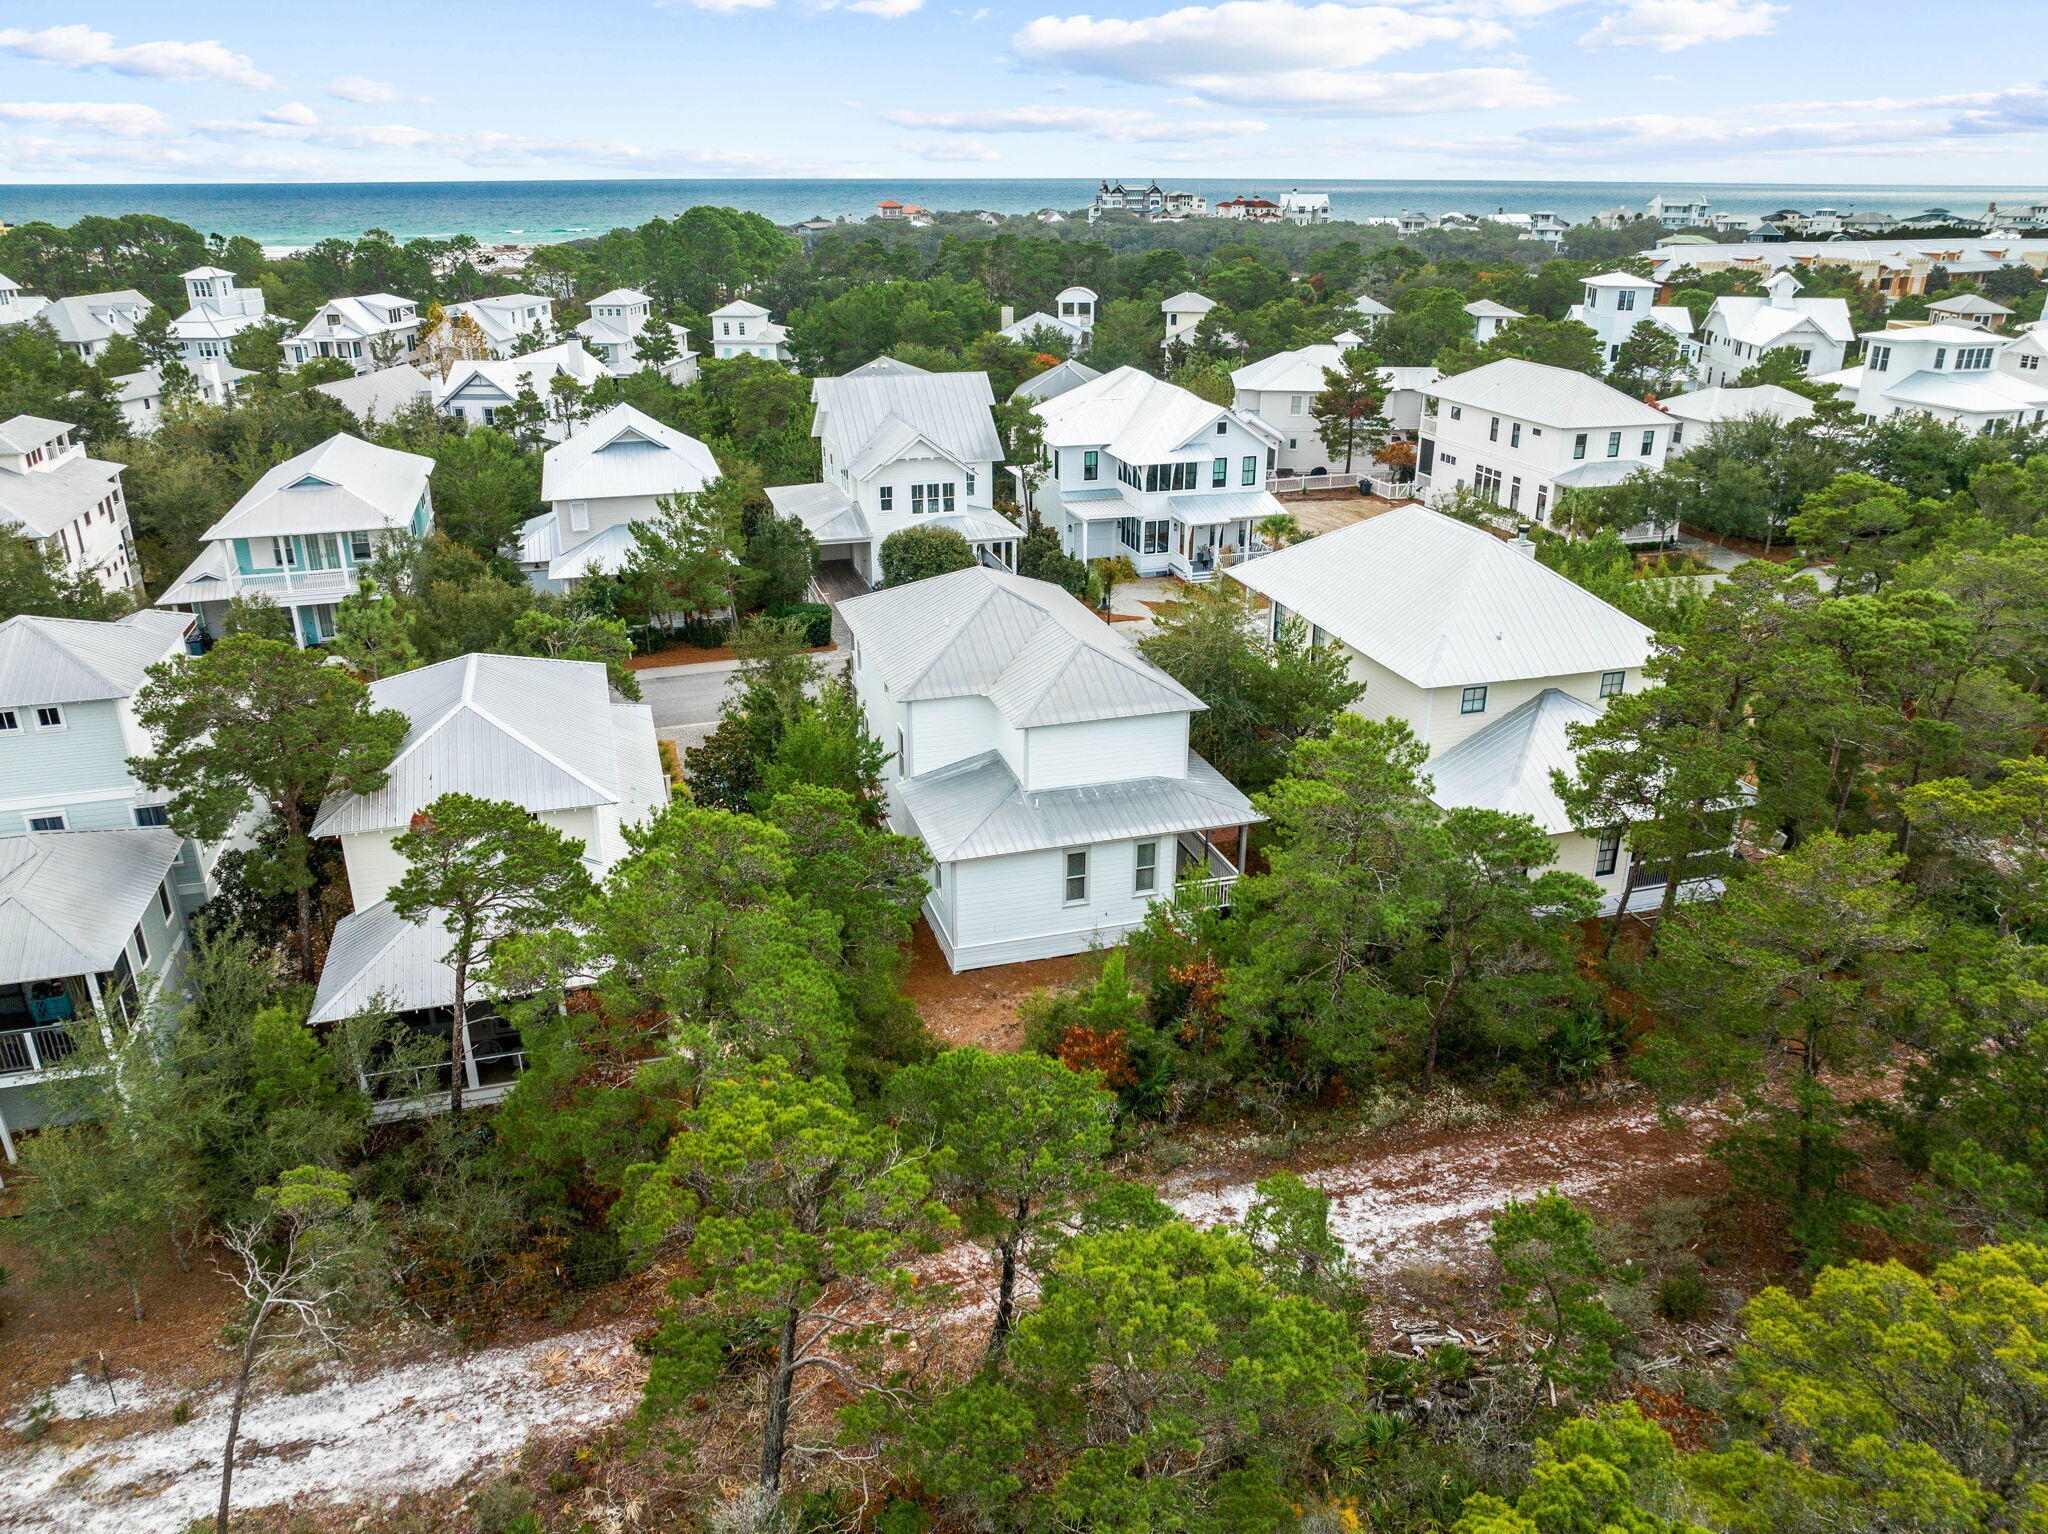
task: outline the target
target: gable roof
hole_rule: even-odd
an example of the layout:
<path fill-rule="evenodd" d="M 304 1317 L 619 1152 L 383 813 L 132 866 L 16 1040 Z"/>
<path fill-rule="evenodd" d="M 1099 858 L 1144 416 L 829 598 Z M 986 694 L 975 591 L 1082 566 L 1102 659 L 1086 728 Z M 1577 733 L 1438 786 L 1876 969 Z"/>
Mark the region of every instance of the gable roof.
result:
<path fill-rule="evenodd" d="M 1516 311 L 1491 299 L 1482 299 L 1462 306 L 1464 312 L 1476 318 L 1498 318 L 1504 320 L 1526 317 L 1521 311 Z"/>
<path fill-rule="evenodd" d="M 31 536 L 47 539 L 97 507 L 112 489 L 119 486 L 124 464 L 70 454 L 57 464 L 20 473 L 0 471 L 0 530 L 17 523 Z"/>
<path fill-rule="evenodd" d="M 1026 380 L 1017 387 L 1010 398 L 1034 401 L 1049 399 L 1100 377 L 1100 372 L 1079 361 L 1069 359 Z"/>
<path fill-rule="evenodd" d="M 110 622 L 17 615 L 0 623 L 0 708 L 108 700 L 131 696 L 144 684 L 148 667 L 184 650 L 184 639 L 194 620 L 190 614 L 144 609 Z"/>
<path fill-rule="evenodd" d="M 555 376 L 565 375 L 587 383 L 604 374 L 604 366 L 575 339 L 557 345 L 502 359 L 475 359 L 456 362 L 434 391 L 437 402 L 444 402 L 470 382 L 481 380 L 508 399 L 516 399 L 522 387 L 530 383 L 544 403 L 548 396 L 548 385 Z"/>
<path fill-rule="evenodd" d="M 429 378 L 411 363 L 401 363 L 394 366 L 316 385 L 315 390 L 336 400 L 360 420 L 370 423 L 391 421 L 410 406 L 433 396 L 433 385 Z"/>
<path fill-rule="evenodd" d="M 426 490 L 434 460 L 423 455 L 378 446 L 344 432 L 267 470 L 221 519 L 201 535 L 203 540 L 299 533 L 361 530 L 409 525 Z"/>
<path fill-rule="evenodd" d="M 1245 391 L 1270 391 L 1319 392 L 1325 387 L 1324 370 L 1341 368 L 1345 346 L 1334 341 L 1278 353 L 1232 371 L 1231 376 L 1234 387 Z M 1390 366 L 1377 369 L 1386 378 L 1392 390 L 1428 390 L 1443 376 L 1434 366 Z"/>
<path fill-rule="evenodd" d="M 182 838 L 166 828 L 125 828 L 60 832 L 32 832 L 0 838 L 0 983 L 19 983 L 111 971 L 182 849 Z"/>
<path fill-rule="evenodd" d="M 1258 435 L 1277 440 L 1276 434 L 1256 418 L 1207 401 L 1186 390 L 1126 365 L 1036 405 L 1036 410 L 1044 424 L 1043 437 L 1048 447 L 1104 446 L 1124 463 L 1141 464 L 1155 462 L 1184 446 L 1225 416 Z"/>
<path fill-rule="evenodd" d="M 16 452 L 26 452 L 45 445 L 59 435 L 76 429 L 73 424 L 27 414 L 19 414 L 0 422 L 0 445 Z"/>
<path fill-rule="evenodd" d="M 930 374 L 928 370 L 886 355 L 880 355 L 841 376 L 848 379 L 893 376 L 924 376 Z"/>
<path fill-rule="evenodd" d="M 1226 569 L 1225 574 L 1277 602 L 1419 687 L 1430 688 L 1585 674 L 1640 666 L 1649 656 L 1653 631 L 1494 535 L 1413 503 Z"/>
<path fill-rule="evenodd" d="M 871 666 L 897 700 L 916 701 L 972 696 L 986 696 L 1012 725 L 1020 728 L 1202 710 L 1202 701 L 1126 644 L 1120 635 L 1059 586 L 979 565 L 844 601 L 838 608 Z"/>
<path fill-rule="evenodd" d="M 601 663 L 472 653 L 371 683 L 372 705 L 402 711 L 412 725 L 390 767 L 385 786 L 368 794 L 338 793 L 324 801 L 311 832 L 315 837 L 405 828 L 416 812 L 445 792 L 460 792 L 509 801 L 535 813 L 621 802 L 620 772 L 612 734 L 611 702 L 605 669 Z"/>
<path fill-rule="evenodd" d="M 1502 359 L 1438 381 L 1429 389 L 1439 400 L 1563 428 L 1607 428 L 1669 424 L 1663 413 L 1593 377 L 1575 371 L 1517 359 Z"/>
<path fill-rule="evenodd" d="M 2012 315 L 2015 311 L 1974 292 L 1967 292 L 1929 304 L 1929 312 L 1970 314 L 1991 316 Z"/>
<path fill-rule="evenodd" d="M 37 315 L 38 319 L 50 325 L 60 341 L 76 344 L 90 344 L 105 340 L 117 333 L 126 334 L 133 330 L 133 322 L 125 319 L 119 325 L 111 322 L 114 310 L 130 308 L 145 312 L 155 307 L 145 294 L 131 289 L 62 298 L 49 301 Z"/>
<path fill-rule="evenodd" d="M 550 501 L 695 493 L 720 475 L 721 470 L 705 444 L 656 420 L 629 404 L 621 403 L 607 409 L 544 455 L 541 498 Z"/>
<path fill-rule="evenodd" d="M 1200 312 L 1205 313 L 1218 307 L 1218 302 L 1194 291 L 1185 290 L 1161 301 L 1161 312 Z"/>
<path fill-rule="evenodd" d="M 1718 313 L 1728 339 L 1761 347 L 1808 322 L 1827 339 L 1847 344 L 1855 334 L 1846 299 L 1835 297 L 1795 297 L 1780 303 L 1769 298 L 1739 295 L 1717 296 L 1709 312 L 1709 320 Z"/>
<path fill-rule="evenodd" d="M 1583 279 L 1582 286 L 1602 288 L 1625 289 L 1655 288 L 1661 285 L 1653 278 L 1641 277 L 1618 270 Z"/>
<path fill-rule="evenodd" d="M 840 466 L 871 456 L 870 447 L 882 433 L 898 434 L 906 428 L 961 464 L 1001 462 L 1005 456 L 991 416 L 994 399 L 987 375 L 981 371 L 940 373 L 885 371 L 870 365 L 847 376 L 813 380 L 812 399 L 817 409 L 812 430 Z"/>
<path fill-rule="evenodd" d="M 1816 405 L 1804 396 L 1777 384 L 1748 387 L 1720 386 L 1694 390 L 1662 400 L 1663 408 L 1671 415 L 1688 421 L 1717 422 L 1763 414 L 1781 422 L 1805 418 L 1813 413 Z"/>
<path fill-rule="evenodd" d="M 1556 688 L 1545 688 L 1531 699 L 1431 759 L 1426 770 L 1432 784 L 1430 797 L 1443 808 L 1473 807 L 1529 816 L 1543 831 L 1555 835 L 1574 829 L 1572 819 L 1551 783 L 1552 770 L 1573 774 L 1577 759 L 1567 740 L 1567 726 L 1590 723 L 1600 717 L 1600 709 Z"/>
<path fill-rule="evenodd" d="M 745 299 L 734 299 L 723 306 L 710 312 L 707 318 L 768 318 L 772 312 L 766 307 Z"/>

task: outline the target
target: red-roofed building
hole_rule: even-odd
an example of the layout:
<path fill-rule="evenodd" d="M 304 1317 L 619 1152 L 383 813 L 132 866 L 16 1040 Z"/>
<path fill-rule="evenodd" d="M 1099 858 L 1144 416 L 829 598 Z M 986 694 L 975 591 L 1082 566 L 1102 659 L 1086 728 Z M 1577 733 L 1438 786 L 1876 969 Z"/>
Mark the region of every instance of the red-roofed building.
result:
<path fill-rule="evenodd" d="M 1261 197 L 1241 197 L 1219 202 L 1215 206 L 1215 212 L 1219 217 L 1264 221 L 1279 221 L 1283 213 L 1280 204 Z"/>

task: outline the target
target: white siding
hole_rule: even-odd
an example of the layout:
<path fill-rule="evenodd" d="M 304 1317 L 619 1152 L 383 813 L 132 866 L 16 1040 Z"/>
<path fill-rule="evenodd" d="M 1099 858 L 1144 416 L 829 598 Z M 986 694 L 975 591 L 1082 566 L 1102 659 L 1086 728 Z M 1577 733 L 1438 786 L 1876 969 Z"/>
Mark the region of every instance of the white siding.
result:
<path fill-rule="evenodd" d="M 1088 900 L 1072 907 L 1064 902 L 1064 849 L 972 860 L 947 866 L 948 899 L 943 908 L 937 896 L 927 900 L 926 913 L 954 970 L 1083 952 L 1113 943 L 1144 919 L 1153 896 L 1134 893 L 1135 842 L 1117 841 L 1090 846 Z M 1162 881 L 1171 881 L 1174 838 L 1162 835 L 1159 855 Z"/>
<path fill-rule="evenodd" d="M 919 775 L 999 748 L 1009 757 L 1016 750 L 1017 732 L 1003 720 L 992 703 L 984 697 L 975 696 L 913 702 L 906 706 L 908 763 L 897 769 L 905 775 Z M 884 739 L 885 745 L 894 750 L 894 739 Z"/>
<path fill-rule="evenodd" d="M 403 876 L 407 865 L 393 847 L 400 830 L 352 833 L 340 838 L 354 904 L 359 911 L 386 898 L 392 886 Z M 538 820 L 563 832 L 579 844 L 588 848 L 599 834 L 598 812 L 590 807 L 540 813 Z M 605 850 L 601 845 L 591 849 L 602 857 Z"/>
<path fill-rule="evenodd" d="M 1027 732 L 1027 772 L 1023 782 L 1028 791 L 1155 777 L 1183 778 L 1187 775 L 1188 714 L 1176 713 L 1035 728 Z"/>
<path fill-rule="evenodd" d="M 1427 742 L 1429 738 L 1429 714 L 1427 693 L 1359 651 L 1346 646 L 1351 681 L 1365 684 L 1366 692 L 1352 705 L 1353 711 L 1369 718 L 1397 718 L 1408 724 L 1417 737 Z"/>
<path fill-rule="evenodd" d="M 1550 687 L 1601 709 L 1606 704 L 1599 694 L 1600 672 L 1576 675 L 1489 683 L 1484 713 L 1461 713 L 1463 687 L 1455 686 L 1433 689 L 1429 695 L 1429 718 L 1427 731 L 1420 731 L 1434 755 L 1469 737 Z M 1634 692 L 1643 686 L 1640 668 L 1615 668 L 1627 670 L 1626 690 Z"/>

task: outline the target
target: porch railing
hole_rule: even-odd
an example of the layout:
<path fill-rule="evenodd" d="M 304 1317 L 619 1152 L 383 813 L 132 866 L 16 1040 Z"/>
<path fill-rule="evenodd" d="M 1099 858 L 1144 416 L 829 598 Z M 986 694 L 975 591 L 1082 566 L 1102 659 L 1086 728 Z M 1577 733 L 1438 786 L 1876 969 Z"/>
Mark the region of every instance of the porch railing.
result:
<path fill-rule="evenodd" d="M 62 1025 L 47 1025 L 33 1028 L 0 1033 L 0 1076 L 39 1072 L 61 1063 L 75 1052 L 77 1045 L 68 1028 Z"/>
<path fill-rule="evenodd" d="M 1274 495 L 1296 494 L 1311 488 L 1341 489 L 1358 487 L 1365 477 L 1357 473 L 1329 473 L 1320 475 L 1272 475 L 1267 478 L 1266 489 Z"/>
<path fill-rule="evenodd" d="M 1206 908 L 1227 904 L 1227 890 L 1240 878 L 1240 868 L 1204 835 L 1183 832 L 1176 839 L 1184 857 L 1174 888 L 1174 898 L 1189 905 Z"/>

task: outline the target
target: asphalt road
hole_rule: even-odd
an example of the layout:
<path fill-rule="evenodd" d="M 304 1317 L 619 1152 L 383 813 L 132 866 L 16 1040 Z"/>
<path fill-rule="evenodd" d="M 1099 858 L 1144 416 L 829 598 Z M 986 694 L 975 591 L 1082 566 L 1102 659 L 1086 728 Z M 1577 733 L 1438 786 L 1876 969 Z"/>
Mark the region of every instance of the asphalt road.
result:
<path fill-rule="evenodd" d="M 693 665 L 644 670 L 636 674 L 645 701 L 651 705 L 658 735 L 677 741 L 679 750 L 700 745 L 718 720 L 720 706 L 741 663 L 734 661 L 715 661 Z"/>

